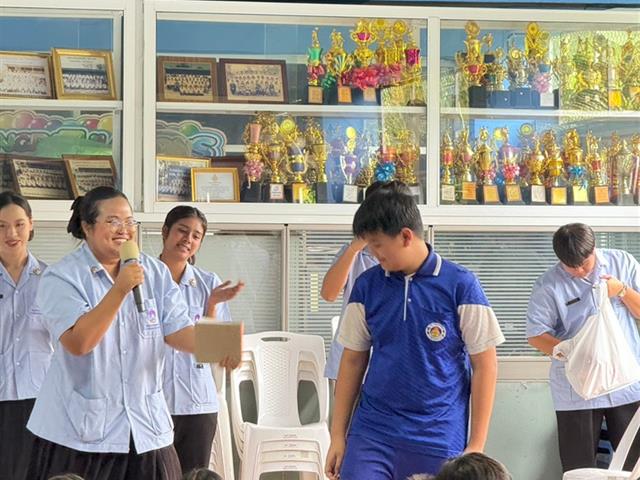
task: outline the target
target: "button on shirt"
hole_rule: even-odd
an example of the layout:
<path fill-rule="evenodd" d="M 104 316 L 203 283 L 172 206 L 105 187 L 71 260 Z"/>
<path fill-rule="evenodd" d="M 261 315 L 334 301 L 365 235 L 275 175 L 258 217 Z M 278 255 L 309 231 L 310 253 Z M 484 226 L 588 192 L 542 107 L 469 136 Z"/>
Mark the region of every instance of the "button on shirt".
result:
<path fill-rule="evenodd" d="M 208 413 L 218 412 L 217 392 L 211 369 L 208 364 L 197 363 L 193 354 L 178 351 L 167 346 L 166 359 L 164 374 L 164 391 L 171 415 L 182 415 Z M 222 283 L 218 276 L 187 264 L 179 284 L 182 293 L 189 308 L 190 318 L 196 324 L 203 315 L 210 294 L 213 289 Z M 228 322 L 232 320 L 227 303 L 216 304 L 216 320 Z"/>
<path fill-rule="evenodd" d="M 34 301 L 41 277 L 47 266 L 30 253 L 17 285 L 0 262 L 0 401 L 11 401 L 36 398 L 50 362 L 53 350 L 49 334 L 42 322 L 42 316 Z"/>
<path fill-rule="evenodd" d="M 160 261 L 141 253 L 140 262 L 145 272 L 145 282 L 141 285 L 146 312 L 138 313 L 132 292 L 127 295 L 110 327 L 96 347 L 86 355 L 74 356 L 58 343 L 51 364 L 27 426 L 35 435 L 75 450 L 93 452 L 128 453 L 131 435 L 138 454 L 168 446 L 173 442 L 173 425 L 162 390 L 165 348 L 164 337 L 192 324 L 184 298 L 166 266 Z M 114 284 L 85 242 L 81 247 L 47 269 L 41 281 L 37 299 L 50 334 L 57 341 L 80 317 L 96 307 Z"/>
<path fill-rule="evenodd" d="M 480 353 L 505 341 L 499 325 L 479 282 L 473 273 L 454 263 L 443 259 L 429 246 L 430 253 L 418 271 L 410 276 L 397 272 L 385 272 L 379 265 L 365 272 L 356 280 L 339 334 L 339 341 L 347 348 L 358 351 L 373 349 L 368 370 L 349 433 L 356 434 L 412 451 L 445 457 L 460 455 L 467 443 L 471 370 L 469 355 Z"/>
<path fill-rule="evenodd" d="M 611 275 L 635 290 L 640 290 L 640 266 L 633 256 L 623 250 L 609 249 L 596 249 L 596 262 L 594 270 L 586 279 L 573 277 L 558 263 L 541 276 L 535 283 L 529 303 L 527 314 L 527 337 L 534 337 L 547 333 L 561 340 L 573 338 L 583 327 L 588 317 L 597 313 L 598 308 L 596 287 L 602 275 Z M 628 404 L 640 400 L 640 382 L 623 389 L 585 401 L 572 389 L 566 377 L 564 362 L 551 358 L 550 385 L 555 409 L 559 411 L 604 408 Z M 610 299 L 623 333 L 640 363 L 640 338 L 636 324 L 630 312 L 618 297 Z"/>
<path fill-rule="evenodd" d="M 325 377 L 336 380 L 344 347 L 338 341 L 337 336 L 344 317 L 344 313 L 354 284 L 357 278 L 365 271 L 374 266 L 378 265 L 378 261 L 365 247 L 355 257 L 344 288 L 341 310 L 340 320 L 334 337 L 331 344 L 325 367 Z M 332 266 L 344 253 L 351 244 L 347 244 L 343 246 L 335 257 Z"/>

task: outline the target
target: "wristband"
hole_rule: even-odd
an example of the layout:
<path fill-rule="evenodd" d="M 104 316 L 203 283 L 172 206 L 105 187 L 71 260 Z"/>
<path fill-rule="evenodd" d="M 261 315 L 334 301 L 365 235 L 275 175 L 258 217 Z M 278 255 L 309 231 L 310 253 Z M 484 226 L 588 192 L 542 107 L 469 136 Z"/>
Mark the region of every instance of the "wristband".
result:
<path fill-rule="evenodd" d="M 627 284 L 623 284 L 623 286 L 620 291 L 616 294 L 617 297 L 621 299 L 625 296 L 627 292 L 628 286 Z"/>

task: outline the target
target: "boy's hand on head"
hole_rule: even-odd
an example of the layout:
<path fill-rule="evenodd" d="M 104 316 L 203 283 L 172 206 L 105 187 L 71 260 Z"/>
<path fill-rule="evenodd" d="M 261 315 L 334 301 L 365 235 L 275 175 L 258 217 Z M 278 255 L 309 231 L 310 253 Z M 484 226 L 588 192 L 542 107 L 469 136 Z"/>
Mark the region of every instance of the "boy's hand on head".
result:
<path fill-rule="evenodd" d="M 332 480 L 339 480 L 342 461 L 343 461 L 346 444 L 344 437 L 339 439 L 332 438 L 326 461 L 325 470 L 325 474 Z"/>
<path fill-rule="evenodd" d="M 464 454 L 475 453 L 483 453 L 484 449 L 482 445 L 477 445 L 471 442 L 467 445 L 467 446 L 463 452 L 463 456 Z"/>
<path fill-rule="evenodd" d="M 359 252 L 367 246 L 367 241 L 360 237 L 356 237 L 351 241 L 350 246 L 350 248 L 354 250 L 355 252 Z"/>

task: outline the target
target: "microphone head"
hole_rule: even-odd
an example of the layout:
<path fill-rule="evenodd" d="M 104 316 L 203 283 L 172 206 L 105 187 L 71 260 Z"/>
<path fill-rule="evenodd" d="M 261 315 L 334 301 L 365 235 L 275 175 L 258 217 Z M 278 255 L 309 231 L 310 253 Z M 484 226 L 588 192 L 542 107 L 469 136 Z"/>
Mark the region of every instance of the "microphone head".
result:
<path fill-rule="evenodd" d="M 134 240 L 128 240 L 122 244 L 120 252 L 120 258 L 122 262 L 126 262 L 130 260 L 136 260 L 139 258 L 140 254 L 139 248 L 137 244 Z"/>

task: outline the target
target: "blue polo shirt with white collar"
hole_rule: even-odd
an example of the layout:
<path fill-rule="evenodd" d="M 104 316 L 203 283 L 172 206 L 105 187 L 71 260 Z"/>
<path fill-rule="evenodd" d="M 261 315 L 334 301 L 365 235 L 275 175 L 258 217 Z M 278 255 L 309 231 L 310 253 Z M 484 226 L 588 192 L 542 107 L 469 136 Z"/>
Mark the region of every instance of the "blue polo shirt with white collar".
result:
<path fill-rule="evenodd" d="M 563 268 L 560 262 L 553 266 L 536 281 L 530 299 L 527 314 L 527 337 L 534 337 L 547 333 L 561 340 L 573 338 L 583 327 L 587 319 L 598 311 L 598 300 L 595 289 L 598 285 L 602 275 L 611 275 L 626 284 L 635 291 L 640 291 L 640 265 L 634 257 L 625 251 L 614 249 L 596 249 L 596 261 L 595 268 L 587 278 L 575 278 Z M 568 382 L 565 371 L 565 362 L 551 358 L 550 385 L 555 410 L 562 411 L 607 408 L 628 404 L 640 400 L 640 382 L 623 389 L 586 401 L 576 393 Z M 619 298 L 615 297 L 610 300 L 626 339 L 640 363 L 640 337 L 635 321 L 627 308 Z"/>
<path fill-rule="evenodd" d="M 421 266 L 412 276 L 398 272 L 387 272 L 380 266 L 373 267 L 359 276 L 353 289 L 339 336 L 340 342 L 347 348 L 358 351 L 372 350 L 369 367 L 349 433 L 364 436 L 392 445 L 437 457 L 447 457 L 460 454 L 467 444 L 471 370 L 469 356 L 486 350 L 505 341 L 499 325 L 479 282 L 473 273 L 461 266 L 444 259 L 429 246 L 429 255 Z"/>

